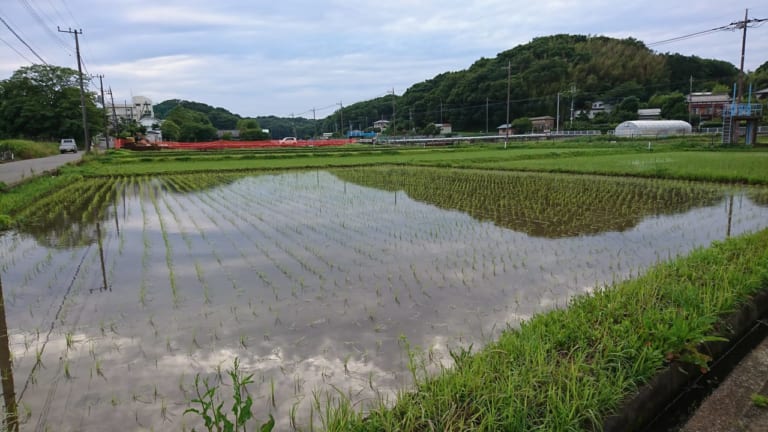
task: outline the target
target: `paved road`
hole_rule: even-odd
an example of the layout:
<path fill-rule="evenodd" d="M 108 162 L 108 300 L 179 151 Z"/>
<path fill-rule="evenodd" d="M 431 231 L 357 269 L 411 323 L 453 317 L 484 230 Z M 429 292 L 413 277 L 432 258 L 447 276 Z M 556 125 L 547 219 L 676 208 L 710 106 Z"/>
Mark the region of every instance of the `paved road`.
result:
<path fill-rule="evenodd" d="M 37 176 L 46 171 L 50 171 L 70 162 L 74 162 L 80 160 L 82 156 L 82 151 L 75 154 L 70 153 L 41 158 L 10 162 L 0 164 L 0 182 L 4 183 L 7 185 L 13 185 L 31 177 Z"/>

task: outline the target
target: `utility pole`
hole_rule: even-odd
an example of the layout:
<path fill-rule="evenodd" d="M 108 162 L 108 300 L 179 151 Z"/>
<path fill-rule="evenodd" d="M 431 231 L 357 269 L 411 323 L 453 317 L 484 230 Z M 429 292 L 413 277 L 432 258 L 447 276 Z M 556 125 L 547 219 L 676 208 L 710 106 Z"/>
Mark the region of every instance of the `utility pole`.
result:
<path fill-rule="evenodd" d="M 409 115 L 411 127 L 411 132 L 413 132 L 415 131 L 415 127 L 413 119 L 413 109 L 411 106 L 409 109 Z"/>
<path fill-rule="evenodd" d="M 745 13 L 744 20 L 731 23 L 730 25 L 737 29 L 742 29 L 742 41 L 740 57 L 740 66 L 737 87 L 737 95 L 733 105 L 736 110 L 736 114 L 739 115 L 740 111 L 739 106 L 744 95 L 744 65 L 747 30 L 750 24 L 758 24 L 766 21 L 766 19 L 749 19 L 748 14 L 749 10 L 746 8 Z M 738 142 L 739 134 L 739 129 L 738 124 L 732 128 L 732 142 Z"/>
<path fill-rule="evenodd" d="M 510 122 L 510 94 L 511 72 L 511 61 L 508 61 L 508 64 L 506 68 L 508 73 L 507 78 L 507 91 L 506 114 L 506 132 L 505 143 L 504 148 L 506 149 L 508 144 L 509 138 L 509 132 L 511 127 Z"/>
<path fill-rule="evenodd" d="M 395 120 L 396 113 L 395 92 L 394 88 L 392 88 L 392 107 L 393 111 L 392 118 L 392 136 L 394 137 L 396 134 L 396 129 L 395 125 L 396 119 Z"/>
<path fill-rule="evenodd" d="M 80 94 L 83 129 L 86 153 L 91 151 L 91 144 L 89 139 L 88 132 L 87 118 L 85 100 L 85 94 L 84 90 L 82 69 L 78 35 L 82 34 L 82 30 L 73 30 L 70 28 L 67 30 L 62 30 L 61 28 L 57 27 L 58 32 L 74 34 L 76 46 L 76 52 L 78 69 L 79 79 Z"/>
<path fill-rule="evenodd" d="M 486 97 L 486 126 L 485 131 L 487 135 L 489 132 L 489 99 L 490 98 Z"/>
<path fill-rule="evenodd" d="M 8 431 L 15 432 L 19 432 L 19 424 L 17 403 L 15 398 L 14 381 L 12 366 L 12 360 L 9 342 L 4 302 L 2 281 L 0 279 L 0 380 L 2 383 L 2 389 L 5 408 L 5 425 Z"/>
<path fill-rule="evenodd" d="M 570 118 L 570 126 L 571 130 L 573 128 L 574 110 L 574 96 L 576 89 L 576 87 L 574 83 L 573 85 L 572 83 L 570 93 L 571 91 L 571 97 Z"/>
<path fill-rule="evenodd" d="M 343 101 L 341 101 L 339 102 L 340 110 L 340 132 L 343 138 L 344 135 L 343 130 L 343 123 L 344 125 L 343 118 Z"/>
<path fill-rule="evenodd" d="M 559 130 L 560 112 L 560 98 L 561 92 L 557 92 L 557 98 L 556 111 L 557 109 L 556 116 L 556 134 L 560 135 L 559 134 Z"/>
<path fill-rule="evenodd" d="M 103 85 L 103 80 L 104 74 L 100 74 L 95 76 L 98 77 L 100 81 L 100 90 L 101 96 L 102 106 L 104 113 L 104 119 L 105 121 L 104 126 L 105 144 L 107 149 L 109 149 L 109 145 L 108 116 L 106 105 L 105 96 Z"/>
<path fill-rule="evenodd" d="M 692 93 L 693 77 L 694 76 L 690 75 L 689 82 L 689 87 L 688 104 L 688 108 L 689 114 L 688 119 L 688 123 L 691 124 L 692 120 L 692 112 L 691 107 Z"/>
<path fill-rule="evenodd" d="M 315 139 L 317 135 L 317 131 L 316 114 L 316 110 L 314 107 L 312 108 L 313 116 L 314 132 L 313 139 Z"/>
<path fill-rule="evenodd" d="M 113 121 L 113 126 L 115 130 L 116 133 L 117 131 L 118 126 L 118 122 L 114 100 L 113 93 L 110 86 L 108 90 L 111 100 L 112 111 Z"/>
<path fill-rule="evenodd" d="M 745 53 L 746 38 L 748 25 L 749 22 L 748 17 L 748 9 L 746 9 L 745 14 L 744 21 L 737 23 L 737 28 L 742 27 L 743 29 L 740 62 L 740 66 L 738 80 L 738 88 L 737 99 L 736 103 L 738 104 L 741 100 L 743 96 L 744 67 Z"/>

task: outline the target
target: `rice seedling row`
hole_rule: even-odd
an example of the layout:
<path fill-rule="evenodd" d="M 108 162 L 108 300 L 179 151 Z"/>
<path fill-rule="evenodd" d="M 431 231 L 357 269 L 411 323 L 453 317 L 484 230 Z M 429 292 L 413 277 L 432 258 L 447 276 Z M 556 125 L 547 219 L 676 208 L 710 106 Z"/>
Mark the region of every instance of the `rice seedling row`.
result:
<path fill-rule="evenodd" d="M 649 264 L 672 257 L 725 235 L 729 206 L 723 192 L 687 190 L 685 184 L 672 184 L 680 200 L 690 200 L 675 210 L 637 206 L 635 217 L 628 210 L 620 223 L 606 222 L 602 231 L 578 218 L 564 216 L 580 202 L 599 208 L 582 211 L 607 212 L 611 204 L 595 196 L 581 201 L 562 195 L 568 179 L 553 179 L 538 193 L 562 210 L 560 215 L 544 209 L 535 221 L 519 221 L 502 215 L 530 213 L 502 191 L 521 187 L 520 198 L 537 195 L 522 189 L 540 187 L 542 182 L 527 178 L 487 178 L 491 173 L 469 173 L 447 190 L 436 188 L 444 179 L 428 170 L 398 171 L 392 180 L 385 170 L 248 175 L 244 176 L 176 175 L 163 178 L 125 177 L 110 179 L 113 191 L 95 186 L 88 192 L 107 204 L 98 212 L 110 291 L 102 291 L 97 238 L 91 228 L 64 245 L 92 244 L 47 347 L 41 354 L 42 367 L 24 399 L 36 425 L 52 418 L 90 428 L 116 421 L 156 430 L 200 426 L 193 417 L 183 415 L 197 372 L 223 384 L 221 371 L 237 355 L 244 373 L 254 373 L 254 408 L 257 419 L 273 412 L 281 430 L 327 422 L 327 399 L 343 396 L 368 408 L 424 375 L 454 364 L 448 348 L 479 346 L 494 339 L 502 329 L 543 310 L 565 305 L 573 295 L 591 291 L 598 285 L 639 273 Z M 38 274 L 66 268 L 83 258 L 84 248 L 58 249 L 3 237 L 1 244 L 14 246 L 9 259 L 16 263 L 3 274 L 6 290 L 37 290 L 50 281 Z M 765 225 L 766 209 L 737 193 L 730 227 L 733 235 Z M 577 188 L 572 194 L 605 192 L 612 201 L 651 203 L 669 198 L 671 191 L 642 195 L 642 188 L 630 184 L 630 192 L 605 184 L 603 188 Z M 27 374 L 35 363 L 37 334 L 15 330 L 14 343 Z M 26 296 L 17 296 L 10 317 L 27 323 L 31 304 L 36 318 L 56 313 Z M 567 229 L 543 230 L 554 223 L 567 224 Z M 49 382 L 61 380 L 49 399 Z M 505 200 L 503 206 L 489 199 L 489 193 Z M 583 235 L 564 234 L 581 227 Z M 171 286 L 170 273 L 176 278 L 176 293 Z"/>

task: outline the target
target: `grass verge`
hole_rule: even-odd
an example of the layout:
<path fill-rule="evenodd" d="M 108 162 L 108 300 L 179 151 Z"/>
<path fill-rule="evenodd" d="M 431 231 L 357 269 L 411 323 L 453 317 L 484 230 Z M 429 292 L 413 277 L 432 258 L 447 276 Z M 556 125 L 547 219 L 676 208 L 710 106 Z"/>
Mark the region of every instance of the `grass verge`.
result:
<path fill-rule="evenodd" d="M 722 182 L 732 182 L 756 184 L 768 184 L 768 153 L 763 149 L 749 151 L 689 151 L 651 152 L 628 154 L 577 156 L 569 158 L 552 158 L 521 161 L 517 160 L 509 160 L 481 165 L 485 168 L 574 173 L 617 175 L 629 175 L 645 177 L 686 179 Z M 464 163 L 464 167 L 473 167 L 473 163 Z"/>
<path fill-rule="evenodd" d="M 495 342 L 472 354 L 465 351 L 451 353 L 456 365 L 434 377 L 428 376 L 418 360 L 412 363 L 417 382 L 412 390 L 399 394 L 395 406 L 387 407 L 382 403 L 366 412 L 361 412 L 344 399 L 325 411 L 324 425 L 328 431 L 376 431 L 389 430 L 412 431 L 439 430 L 443 431 L 554 430 L 561 431 L 600 430 L 604 419 L 640 386 L 675 360 L 690 362 L 705 368 L 709 359 L 695 348 L 702 342 L 714 339 L 721 319 L 754 294 L 768 287 L 768 229 L 757 233 L 716 243 L 711 247 L 654 267 L 641 277 L 573 299 L 567 309 L 555 310 L 536 316 L 516 330 L 508 330 Z"/>
<path fill-rule="evenodd" d="M 59 153 L 58 148 L 58 144 L 50 142 L 39 142 L 27 140 L 15 139 L 9 139 L 7 140 L 0 140 L 0 151 L 11 151 L 14 155 L 14 160 L 30 159 L 51 156 Z"/>

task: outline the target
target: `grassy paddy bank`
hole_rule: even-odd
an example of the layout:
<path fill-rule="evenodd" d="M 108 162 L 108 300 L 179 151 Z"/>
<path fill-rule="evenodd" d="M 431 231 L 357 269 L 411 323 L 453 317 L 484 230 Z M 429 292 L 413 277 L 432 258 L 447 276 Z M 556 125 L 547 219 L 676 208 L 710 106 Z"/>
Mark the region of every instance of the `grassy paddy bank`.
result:
<path fill-rule="evenodd" d="M 604 419 L 640 386 L 675 360 L 693 363 L 705 368 L 709 359 L 695 347 L 716 335 L 719 321 L 756 293 L 768 287 L 768 229 L 758 233 L 727 240 L 668 263 L 659 264 L 642 276 L 574 299 L 567 309 L 556 310 L 536 316 L 516 330 L 508 330 L 496 341 L 474 354 L 456 352 L 451 354 L 456 364 L 435 377 L 429 377 L 422 366 L 427 363 L 416 350 L 410 353 L 411 370 L 418 384 L 401 394 L 392 408 L 381 405 L 363 414 L 342 398 L 337 405 L 318 409 L 326 413 L 324 424 L 327 431 L 435 430 L 448 431 L 473 430 L 492 431 L 505 430 L 516 431 L 539 430 L 556 431 L 600 430 Z"/>

